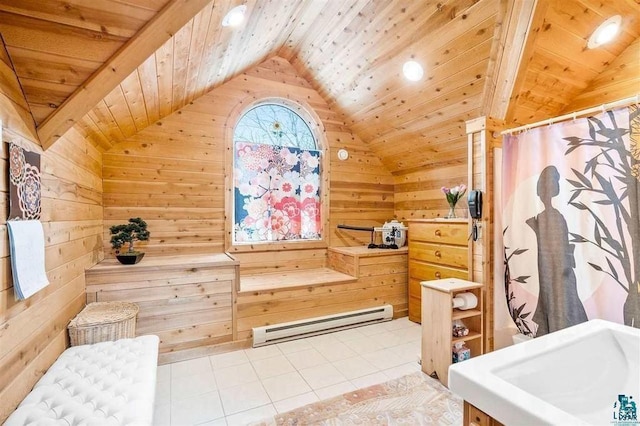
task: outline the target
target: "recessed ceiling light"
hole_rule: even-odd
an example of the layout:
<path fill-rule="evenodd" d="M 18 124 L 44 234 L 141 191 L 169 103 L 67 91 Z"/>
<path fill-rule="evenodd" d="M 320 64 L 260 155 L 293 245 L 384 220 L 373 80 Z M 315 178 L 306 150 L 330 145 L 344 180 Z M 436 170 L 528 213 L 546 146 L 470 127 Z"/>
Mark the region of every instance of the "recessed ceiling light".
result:
<path fill-rule="evenodd" d="M 411 60 L 406 62 L 403 66 L 403 73 L 406 78 L 411 81 L 418 81 L 423 77 L 424 73 L 422 66 L 416 61 Z"/>
<path fill-rule="evenodd" d="M 235 7 L 228 12 L 223 19 L 222 24 L 223 27 L 229 26 L 234 27 L 240 25 L 244 20 L 246 9 L 246 5 L 240 5 Z"/>
<path fill-rule="evenodd" d="M 602 23 L 593 33 L 589 38 L 587 47 L 591 49 L 595 48 L 607 43 L 615 38 L 620 28 L 621 22 L 621 15 L 616 15 L 611 17 Z"/>

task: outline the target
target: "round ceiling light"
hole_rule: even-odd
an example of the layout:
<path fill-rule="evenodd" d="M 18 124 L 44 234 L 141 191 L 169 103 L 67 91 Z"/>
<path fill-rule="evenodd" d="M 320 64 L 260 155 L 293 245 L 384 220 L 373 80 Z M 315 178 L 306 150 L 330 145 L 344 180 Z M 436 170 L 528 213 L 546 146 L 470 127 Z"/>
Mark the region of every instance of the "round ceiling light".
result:
<path fill-rule="evenodd" d="M 416 61 L 411 60 L 406 62 L 403 66 L 403 73 L 406 78 L 411 81 L 418 81 L 423 78 L 424 72 L 422 66 Z"/>
<path fill-rule="evenodd" d="M 246 9 L 246 5 L 240 5 L 231 9 L 224 17 L 222 22 L 222 26 L 225 27 L 229 26 L 234 27 L 240 25 L 244 20 Z"/>
<path fill-rule="evenodd" d="M 595 48 L 607 43 L 615 38 L 619 31 L 621 24 L 621 20 L 622 20 L 620 15 L 616 15 L 611 17 L 602 23 L 593 33 L 589 38 L 587 47 L 591 49 Z"/>

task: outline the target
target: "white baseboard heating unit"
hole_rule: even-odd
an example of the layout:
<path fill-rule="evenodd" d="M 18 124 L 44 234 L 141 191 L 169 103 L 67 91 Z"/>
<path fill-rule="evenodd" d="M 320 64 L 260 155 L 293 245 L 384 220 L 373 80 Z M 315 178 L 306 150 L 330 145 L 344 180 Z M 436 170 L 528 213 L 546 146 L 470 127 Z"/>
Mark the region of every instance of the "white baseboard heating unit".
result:
<path fill-rule="evenodd" d="M 360 326 L 372 324 L 391 320 L 393 316 L 393 309 L 392 305 L 384 305 L 378 307 L 353 311 L 349 312 L 278 324 L 261 327 L 253 328 L 253 347 L 257 347 L 282 342 Z"/>

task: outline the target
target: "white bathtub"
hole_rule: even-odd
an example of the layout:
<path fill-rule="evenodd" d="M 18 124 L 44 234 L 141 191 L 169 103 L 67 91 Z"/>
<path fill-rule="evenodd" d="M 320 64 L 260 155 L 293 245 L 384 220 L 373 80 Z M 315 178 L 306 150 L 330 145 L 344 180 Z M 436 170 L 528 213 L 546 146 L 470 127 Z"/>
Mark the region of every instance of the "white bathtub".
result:
<path fill-rule="evenodd" d="M 449 371 L 449 385 L 452 391 L 504 424 L 568 424 L 610 424 L 617 420 L 614 416 L 619 413 L 619 395 L 631 397 L 640 410 L 640 330 L 601 320 L 593 320 L 586 323 L 515 345 L 453 365 Z"/>

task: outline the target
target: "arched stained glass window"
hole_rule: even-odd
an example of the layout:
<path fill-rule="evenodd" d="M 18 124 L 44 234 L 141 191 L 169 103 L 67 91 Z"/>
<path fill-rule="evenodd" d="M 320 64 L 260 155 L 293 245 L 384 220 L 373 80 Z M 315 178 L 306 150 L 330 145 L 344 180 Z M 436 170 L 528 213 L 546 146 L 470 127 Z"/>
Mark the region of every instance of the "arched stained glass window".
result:
<path fill-rule="evenodd" d="M 313 150 L 317 149 L 317 141 L 307 123 L 301 116 L 286 106 L 272 103 L 263 103 L 248 110 L 237 123 L 234 132 L 234 142 L 250 142 L 278 146 Z"/>
<path fill-rule="evenodd" d="M 292 240 L 321 240 L 320 170 L 321 156 L 316 139 L 307 121 L 291 108 L 284 104 L 265 102 L 251 108 L 241 116 L 234 129 L 234 225 L 233 242 L 238 244 Z"/>

